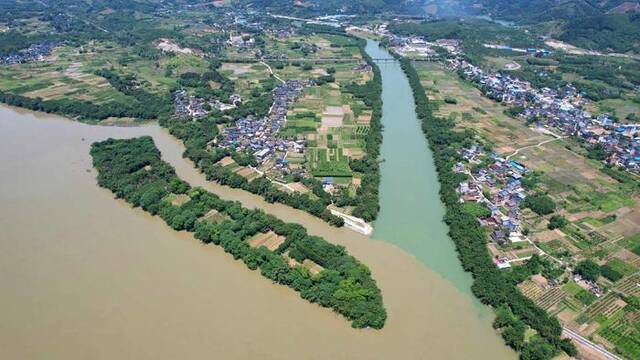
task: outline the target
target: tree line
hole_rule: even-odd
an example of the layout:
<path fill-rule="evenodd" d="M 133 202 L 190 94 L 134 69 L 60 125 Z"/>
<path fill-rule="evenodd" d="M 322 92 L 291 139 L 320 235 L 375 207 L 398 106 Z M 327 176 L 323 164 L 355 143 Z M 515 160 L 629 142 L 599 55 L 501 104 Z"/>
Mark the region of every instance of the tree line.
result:
<path fill-rule="evenodd" d="M 202 243 L 219 245 L 237 260 L 241 260 L 252 270 L 260 270 L 261 274 L 274 282 L 291 287 L 304 299 L 332 309 L 352 321 L 352 326 L 358 328 L 369 327 L 379 329 L 385 325 L 386 313 L 380 291 L 368 268 L 348 253 L 344 247 L 331 244 L 322 238 L 308 235 L 305 228 L 298 224 L 286 223 L 260 210 L 243 208 L 239 202 L 226 201 L 200 188 L 193 188 L 177 176 L 174 169 L 161 159 L 160 153 L 150 136 L 131 139 L 110 139 L 92 144 L 91 151 L 94 166 L 98 172 L 98 184 L 110 190 L 119 198 L 154 215 L 160 215 L 172 229 L 192 232 Z M 273 253 L 263 246 L 252 248 L 246 240 L 269 230 L 286 239 Z M 290 267 L 283 253 L 301 263 L 308 259 L 325 268 L 314 276 L 303 266 Z M 213 210 L 217 211 L 223 218 L 219 223 L 203 220 L 203 216 Z M 173 205 L 170 198 L 177 195 L 187 196 L 188 201 L 180 205 Z"/>
<path fill-rule="evenodd" d="M 352 170 L 363 174 L 361 183 L 354 198 L 343 192 L 336 200 L 336 205 L 341 206 L 350 205 L 355 207 L 352 214 L 367 221 L 372 221 L 376 219 L 380 210 L 379 199 L 380 172 L 378 159 L 380 154 L 380 148 L 382 141 L 382 126 L 381 122 L 382 110 L 382 82 L 379 68 L 365 50 L 366 43 L 365 39 L 357 39 L 359 51 L 367 63 L 372 66 L 374 77 L 362 85 L 353 82 L 345 86 L 344 91 L 363 101 L 365 105 L 372 109 L 372 114 L 368 132 L 365 139 L 365 156 L 360 159 L 351 159 L 349 165 Z"/>
<path fill-rule="evenodd" d="M 60 99 L 45 100 L 41 98 L 32 98 L 16 94 L 0 91 L 0 102 L 13 106 L 23 107 L 30 110 L 56 114 L 73 117 L 82 120 L 103 120 L 110 117 L 128 117 L 142 119 L 152 119 L 156 115 L 145 110 L 143 106 L 135 103 L 131 103 L 109 102 L 99 105 L 89 101 L 66 98 Z"/>

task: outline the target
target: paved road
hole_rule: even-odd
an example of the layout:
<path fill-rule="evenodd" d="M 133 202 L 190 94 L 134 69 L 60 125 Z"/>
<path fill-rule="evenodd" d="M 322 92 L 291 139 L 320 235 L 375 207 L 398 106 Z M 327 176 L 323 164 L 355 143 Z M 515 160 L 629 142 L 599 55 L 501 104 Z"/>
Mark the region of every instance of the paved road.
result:
<path fill-rule="evenodd" d="M 600 345 L 594 343 L 587 339 L 583 337 L 579 334 L 567 328 L 563 328 L 563 335 L 564 335 L 570 338 L 584 346 L 596 352 L 600 355 L 605 359 L 612 360 L 623 360 L 623 359 L 612 353 L 608 351 Z"/>

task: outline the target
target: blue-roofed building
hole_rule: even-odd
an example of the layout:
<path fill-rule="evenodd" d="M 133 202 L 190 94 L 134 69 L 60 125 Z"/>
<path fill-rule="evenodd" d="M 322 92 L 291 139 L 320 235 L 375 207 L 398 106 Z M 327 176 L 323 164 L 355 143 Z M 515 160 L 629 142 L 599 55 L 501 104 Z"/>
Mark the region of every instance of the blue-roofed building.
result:
<path fill-rule="evenodd" d="M 527 171 L 526 170 L 526 166 L 516 161 L 512 160 L 510 160 L 509 163 L 510 166 L 521 172 Z"/>

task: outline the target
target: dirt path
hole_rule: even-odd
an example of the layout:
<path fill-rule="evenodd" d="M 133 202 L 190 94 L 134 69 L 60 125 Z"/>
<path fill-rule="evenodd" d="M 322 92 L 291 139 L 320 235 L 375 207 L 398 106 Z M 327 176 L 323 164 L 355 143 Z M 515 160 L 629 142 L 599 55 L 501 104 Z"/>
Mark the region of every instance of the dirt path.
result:
<path fill-rule="evenodd" d="M 541 147 L 541 146 L 557 140 L 563 139 L 564 138 L 555 134 L 551 133 L 552 134 L 557 137 L 554 137 L 556 138 L 546 140 L 541 142 L 537 144 L 527 146 L 516 149 L 514 152 L 506 157 L 506 160 L 508 160 L 519 153 L 520 151 L 535 147 Z"/>
<path fill-rule="evenodd" d="M 587 56 L 585 55 L 594 56 L 607 56 L 628 58 L 635 59 L 640 59 L 640 56 L 621 53 L 603 53 L 598 51 L 590 50 L 583 49 L 567 43 L 557 40 L 553 39 L 549 39 L 544 43 L 550 47 L 558 50 L 562 50 L 569 54 L 576 55 L 580 55 Z"/>
<path fill-rule="evenodd" d="M 285 81 L 279 77 L 274 73 L 272 69 L 266 62 L 262 61 L 260 61 L 260 63 L 267 67 L 271 75 L 272 75 L 278 80 L 282 83 L 285 83 Z"/>

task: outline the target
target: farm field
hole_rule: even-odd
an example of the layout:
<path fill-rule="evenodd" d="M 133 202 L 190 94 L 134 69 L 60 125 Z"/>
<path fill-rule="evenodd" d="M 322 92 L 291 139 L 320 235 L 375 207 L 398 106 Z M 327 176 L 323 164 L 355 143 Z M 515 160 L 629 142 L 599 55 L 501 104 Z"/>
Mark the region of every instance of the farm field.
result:
<path fill-rule="evenodd" d="M 371 75 L 364 73 L 352 72 L 354 64 L 341 64 L 335 66 L 336 83 L 329 83 L 306 89 L 302 95 L 289 112 L 287 122 L 281 133 L 287 138 L 305 138 L 308 147 L 305 157 L 307 165 L 315 177 L 349 177 L 353 175 L 349 167 L 349 158 L 359 159 L 364 155 L 364 140 L 369 128 L 369 123 L 371 116 L 371 110 L 360 100 L 356 99 L 350 94 L 343 92 L 341 85 L 359 81 Z"/>
<path fill-rule="evenodd" d="M 545 241 L 547 222 L 534 214 L 525 220 L 529 227 L 533 239 L 539 241 L 550 253 L 567 254 L 567 259 L 584 251 L 601 255 L 615 251 L 611 244 L 625 236 L 640 233 L 640 221 L 636 221 L 636 217 L 640 217 L 640 209 L 636 208 L 638 202 L 635 197 L 630 197 L 623 186 L 600 170 L 601 164 L 574 151 L 573 144 L 564 139 L 555 140 L 547 134 L 533 130 L 520 121 L 503 114 L 506 107 L 482 96 L 479 90 L 436 63 L 422 63 L 418 67 L 422 82 L 430 97 L 438 102 L 438 114 L 455 120 L 458 127 L 475 129 L 481 141 L 502 156 L 511 156 L 536 173 L 535 189 L 552 197 L 563 213 L 572 222 L 580 222 L 580 226 L 567 228 L 574 230 L 563 232 Z M 602 242 L 609 244 L 607 249 L 593 246 Z M 592 221 L 592 227 L 582 229 L 586 220 Z M 536 146 L 541 142 L 547 142 L 542 145 Z M 456 99 L 448 102 L 444 99 Z"/>
<path fill-rule="evenodd" d="M 286 121 L 279 134 L 283 138 L 289 140 L 304 140 L 306 146 L 303 154 L 287 154 L 287 160 L 292 168 L 304 168 L 313 176 L 320 179 L 332 178 L 335 184 L 345 185 L 355 191 L 360 179 L 360 174 L 354 174 L 349 165 L 349 159 L 358 159 L 364 156 L 365 139 L 368 132 L 373 110 L 345 89 L 352 83 L 362 85 L 373 78 L 371 68 L 362 66 L 362 57 L 355 40 L 347 37 L 325 34 L 307 36 L 291 36 L 283 38 L 272 36 L 265 37 L 267 54 L 278 54 L 290 59 L 301 58 L 315 59 L 328 58 L 346 59 L 351 61 L 330 63 L 304 63 L 269 61 L 269 65 L 277 78 L 285 80 L 315 79 L 321 77 L 331 77 L 332 81 L 305 88 L 300 96 L 289 108 Z M 224 63 L 220 68 L 220 73 L 233 81 L 236 91 L 244 97 L 250 96 L 255 86 L 270 76 L 269 68 L 262 63 Z M 273 165 L 267 161 L 261 169 L 269 173 L 269 169 L 263 167 Z"/>
<path fill-rule="evenodd" d="M 546 215 L 538 214 L 528 209 L 521 209 L 519 220 L 525 235 L 543 252 L 554 257 L 551 262 L 560 262 L 558 272 L 535 275 L 517 285 L 521 292 L 539 306 L 559 319 L 561 323 L 588 338 L 628 358 L 639 358 L 640 352 L 640 204 L 637 189 L 627 184 L 619 182 L 603 171 L 603 163 L 588 158 L 585 150 L 571 138 L 553 138 L 546 128 L 532 129 L 523 122 L 504 114 L 507 107 L 482 96 L 480 91 L 437 63 L 421 63 L 416 65 L 428 96 L 438 104 L 438 116 L 454 120 L 459 129 L 474 129 L 479 144 L 503 157 L 525 164 L 528 171 L 522 183 L 530 193 L 548 197 L 553 205 L 553 211 Z M 509 261 L 539 253 L 536 249 L 530 249 L 529 243 L 515 242 L 502 245 L 489 240 L 488 247 L 493 257 Z M 573 275 L 577 265 L 587 259 L 599 270 L 599 276 L 592 282 Z M 616 108 L 619 116 L 622 108 L 627 107 L 627 113 L 633 113 L 636 109 L 625 99 L 603 100 L 594 106 Z M 498 69 L 512 59 L 499 58 L 487 58 L 488 65 Z M 550 227 L 552 213 L 565 220 L 558 228 Z M 480 166 L 491 164 L 491 160 L 481 159 L 474 162 Z M 555 281 L 539 281 L 547 277 Z"/>
<path fill-rule="evenodd" d="M 347 59 L 351 58 L 357 61 L 362 58 L 356 43 L 352 39 L 341 36 L 325 34 L 309 35 L 297 35 L 284 38 L 279 38 L 272 36 L 267 36 L 265 49 L 267 53 L 279 56 L 285 56 L 290 59 L 323 59 L 332 58 Z"/>
<path fill-rule="evenodd" d="M 0 67 L 0 90 L 33 98 L 41 98 L 45 100 L 72 98 L 80 100 L 92 101 L 99 104 L 111 101 L 124 102 L 128 101 L 127 97 L 116 90 L 103 78 L 92 73 L 106 64 L 109 58 L 115 59 L 115 50 L 105 57 L 106 47 L 97 47 L 94 52 L 80 53 L 76 48 L 62 47 L 54 50 L 50 58 L 40 62 L 13 65 Z"/>
<path fill-rule="evenodd" d="M 208 62 L 199 56 L 191 54 L 163 54 L 153 60 L 137 54 L 131 48 L 124 48 L 110 42 L 102 42 L 94 41 L 77 48 L 66 46 L 57 47 L 50 56 L 43 61 L 26 63 L 0 67 L 0 91 L 32 98 L 39 98 L 43 100 L 73 100 L 90 102 L 96 104 L 116 104 L 124 106 L 136 106 L 136 100 L 113 87 L 107 79 L 95 73 L 99 70 L 108 70 L 123 78 L 133 76 L 137 86 L 152 94 L 165 95 L 176 86 L 179 75 L 188 72 L 205 72 L 209 66 Z"/>
<path fill-rule="evenodd" d="M 439 103 L 438 116 L 454 119 L 459 128 L 473 128 L 483 140 L 494 144 L 494 150 L 502 154 L 507 154 L 513 152 L 519 146 L 533 145 L 549 139 L 549 136 L 532 130 L 523 126 L 520 122 L 504 114 L 505 107 L 483 96 L 477 88 L 462 80 L 439 64 L 430 62 L 420 64 L 416 66 L 428 96 Z"/>

